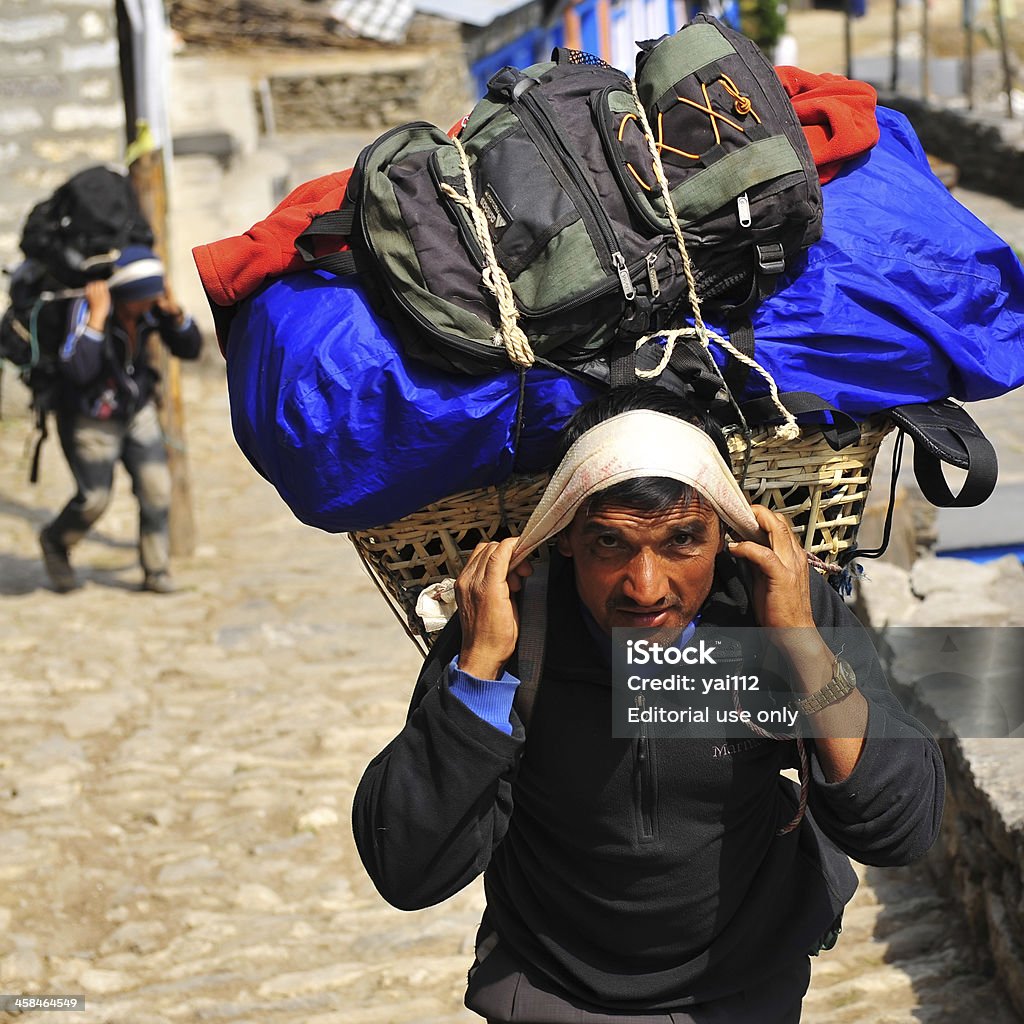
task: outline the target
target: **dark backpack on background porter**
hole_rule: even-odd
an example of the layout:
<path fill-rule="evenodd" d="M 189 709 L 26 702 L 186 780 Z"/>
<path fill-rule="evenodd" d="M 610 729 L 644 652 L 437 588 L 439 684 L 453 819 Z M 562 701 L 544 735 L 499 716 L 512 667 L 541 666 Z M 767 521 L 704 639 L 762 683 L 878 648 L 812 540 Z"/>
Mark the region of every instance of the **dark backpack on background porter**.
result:
<path fill-rule="evenodd" d="M 25 256 L 44 265 L 50 274 L 66 288 L 77 288 L 92 280 L 108 277 L 122 249 L 129 244 L 152 246 L 154 239 L 152 230 L 141 210 L 136 194 L 128 176 L 112 168 L 103 165 L 87 168 L 74 174 L 49 197 L 34 206 L 26 218 L 19 247 Z"/>
<path fill-rule="evenodd" d="M 123 247 L 130 244 L 153 245 L 154 235 L 140 208 L 135 192 L 128 176 L 106 166 L 93 166 L 74 174 L 48 198 L 36 204 L 26 217 L 19 246 L 27 259 L 9 273 L 9 305 L 0 322 L 0 357 L 14 364 L 30 392 L 39 435 L 29 476 L 33 483 L 37 478 L 40 446 L 47 435 L 47 414 L 59 404 L 62 386 L 58 363 L 60 347 L 66 334 L 70 304 L 88 281 L 109 278 Z"/>

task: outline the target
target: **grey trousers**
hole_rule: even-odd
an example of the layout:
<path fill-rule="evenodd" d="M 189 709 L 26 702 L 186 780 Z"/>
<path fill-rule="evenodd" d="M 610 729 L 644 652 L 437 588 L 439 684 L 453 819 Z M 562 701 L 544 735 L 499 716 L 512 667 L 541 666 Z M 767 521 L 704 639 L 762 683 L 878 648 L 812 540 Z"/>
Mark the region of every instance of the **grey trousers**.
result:
<path fill-rule="evenodd" d="M 681 1010 L 640 1013 L 598 1009 L 577 1004 L 565 995 L 531 981 L 500 944 L 491 945 L 472 967 L 465 1003 L 468 1007 L 487 1019 L 488 1024 L 799 1024 L 801 1005 L 810 980 L 810 961 L 808 957 L 799 958 L 787 969 L 738 994 L 708 1003 L 694 1005 Z"/>
<path fill-rule="evenodd" d="M 133 492 L 139 504 L 139 551 L 142 567 L 148 573 L 166 571 L 169 557 L 169 514 L 171 482 L 163 436 L 155 404 L 149 401 L 129 420 L 101 420 L 65 412 L 58 416 L 58 431 L 62 447 L 76 484 L 76 493 L 47 529 L 52 539 L 68 549 L 77 543 L 106 510 L 110 500 L 116 463 L 122 462 L 132 481 Z"/>

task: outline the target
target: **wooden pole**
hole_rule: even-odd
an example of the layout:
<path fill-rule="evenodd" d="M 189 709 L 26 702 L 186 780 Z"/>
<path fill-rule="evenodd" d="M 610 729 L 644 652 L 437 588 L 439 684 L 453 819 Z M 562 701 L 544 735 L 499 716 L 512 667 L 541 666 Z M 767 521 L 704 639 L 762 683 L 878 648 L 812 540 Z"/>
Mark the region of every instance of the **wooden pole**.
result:
<path fill-rule="evenodd" d="M 930 98 L 931 93 L 930 80 L 930 25 L 929 12 L 930 0 L 922 0 L 922 29 L 921 52 L 921 88 L 922 98 L 927 102 Z"/>
<path fill-rule="evenodd" d="M 852 37 L 853 9 L 853 4 L 854 0 L 846 0 L 844 7 L 844 38 L 845 60 L 845 74 L 847 78 L 853 79 L 853 43 Z"/>
<path fill-rule="evenodd" d="M 892 39 L 891 62 L 890 89 L 894 94 L 898 92 L 899 86 L 899 14 L 900 0 L 892 0 Z"/>
<path fill-rule="evenodd" d="M 174 557 L 187 557 L 195 552 L 195 528 L 185 440 L 185 419 L 179 360 L 171 356 L 164 345 L 154 341 L 150 354 L 163 379 L 163 399 L 160 410 L 161 423 L 166 440 L 169 466 L 172 480 L 172 491 L 169 528 L 170 552 Z M 166 184 L 162 149 L 153 149 L 138 156 L 130 165 L 129 172 L 143 211 L 149 220 L 155 236 L 155 250 L 164 263 L 166 273 L 169 268 L 169 236 Z"/>
<path fill-rule="evenodd" d="M 1000 48 L 1004 87 L 1006 95 L 1007 105 L 1006 117 L 1013 120 L 1014 115 L 1012 99 L 1013 85 L 1013 74 L 1010 61 L 1003 6 L 1003 0 L 994 0 L 996 25 Z"/>
<path fill-rule="evenodd" d="M 964 63 L 962 80 L 968 109 L 973 111 L 974 107 L 974 8 L 975 0 L 963 0 L 964 56 Z"/>

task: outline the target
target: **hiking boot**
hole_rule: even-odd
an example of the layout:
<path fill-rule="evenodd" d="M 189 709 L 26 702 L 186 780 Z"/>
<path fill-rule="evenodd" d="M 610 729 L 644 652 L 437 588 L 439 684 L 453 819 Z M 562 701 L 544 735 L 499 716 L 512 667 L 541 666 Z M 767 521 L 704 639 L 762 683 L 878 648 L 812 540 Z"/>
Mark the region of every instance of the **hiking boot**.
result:
<path fill-rule="evenodd" d="M 176 592 L 176 586 L 167 571 L 146 572 L 141 589 L 145 591 L 162 594 L 168 594 Z"/>
<path fill-rule="evenodd" d="M 47 528 L 43 528 L 38 536 L 46 571 L 55 590 L 60 593 L 70 592 L 78 587 L 78 582 L 69 561 L 67 548 L 57 542 L 50 534 Z"/>

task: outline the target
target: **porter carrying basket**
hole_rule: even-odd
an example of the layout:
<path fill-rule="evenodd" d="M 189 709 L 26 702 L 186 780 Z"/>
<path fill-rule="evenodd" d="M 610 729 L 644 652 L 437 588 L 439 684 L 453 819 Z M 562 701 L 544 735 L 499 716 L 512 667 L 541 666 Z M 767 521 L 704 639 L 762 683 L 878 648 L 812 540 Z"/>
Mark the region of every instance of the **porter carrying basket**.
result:
<path fill-rule="evenodd" d="M 732 451 L 732 469 L 752 503 L 763 504 L 787 517 L 807 552 L 826 564 L 842 566 L 854 549 L 876 456 L 892 424 L 884 415 L 863 422 L 859 440 L 835 452 L 817 427 L 802 427 L 797 438 L 781 440 L 771 426 L 753 433 L 749 444 Z M 425 586 L 457 576 L 476 544 L 518 534 L 542 496 L 548 480 L 547 474 L 512 478 L 503 485 L 459 492 L 389 524 L 348 534 L 363 563 L 410 637 L 425 651 L 433 640 L 416 611 L 417 598 Z"/>

